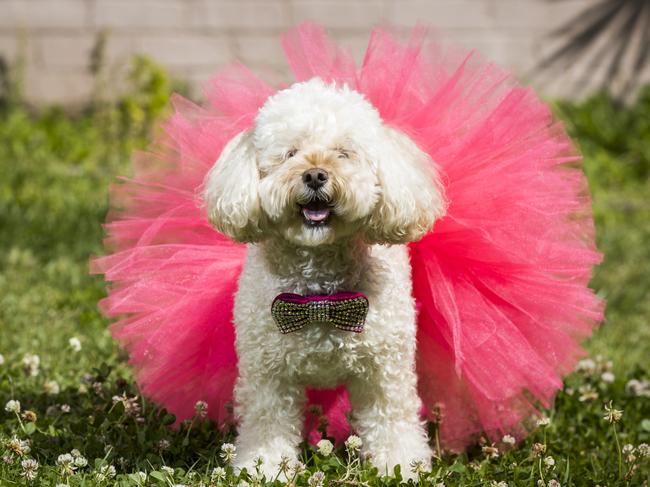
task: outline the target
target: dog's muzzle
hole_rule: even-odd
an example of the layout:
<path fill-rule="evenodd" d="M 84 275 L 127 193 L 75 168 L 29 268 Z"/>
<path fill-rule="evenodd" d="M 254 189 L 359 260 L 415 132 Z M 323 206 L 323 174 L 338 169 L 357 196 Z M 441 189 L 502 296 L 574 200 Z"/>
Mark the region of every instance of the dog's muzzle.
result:
<path fill-rule="evenodd" d="M 312 323 L 327 323 L 340 330 L 362 333 L 369 307 L 368 300 L 362 293 L 350 292 L 343 292 L 332 295 L 319 295 L 305 296 L 289 293 L 282 293 L 274 299 L 271 308 L 272 315 L 281 333 L 286 334 L 299 330 Z"/>

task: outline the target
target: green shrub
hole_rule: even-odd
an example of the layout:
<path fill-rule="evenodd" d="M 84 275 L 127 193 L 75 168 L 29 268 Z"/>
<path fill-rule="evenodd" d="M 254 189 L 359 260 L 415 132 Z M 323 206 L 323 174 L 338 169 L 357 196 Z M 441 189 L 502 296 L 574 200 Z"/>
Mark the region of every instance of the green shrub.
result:
<path fill-rule="evenodd" d="M 117 174 L 128 174 L 128 160 L 133 149 L 146 146 L 156 122 L 167 109 L 167 105 L 172 89 L 172 83 L 160 67 L 146 58 L 140 56 L 134 60 L 128 78 L 129 90 L 125 96 L 113 103 L 94 103 L 87 109 L 72 116 L 59 107 L 48 108 L 36 114 L 32 113 L 22 104 L 16 103 L 3 107 L 1 112 L 0 139 L 0 248 L 18 247 L 31 249 L 39 256 L 47 258 L 62 254 L 77 257 L 87 255 L 90 250 L 98 251 L 102 233 L 101 224 L 107 210 L 107 187 Z"/>
<path fill-rule="evenodd" d="M 604 92 L 599 93 L 579 103 L 561 102 L 556 104 L 557 112 L 566 124 L 569 133 L 579 144 L 587 160 L 585 168 L 594 190 L 646 183 L 650 174 L 650 85 L 641 89 L 635 104 L 630 107 L 621 104 Z"/>

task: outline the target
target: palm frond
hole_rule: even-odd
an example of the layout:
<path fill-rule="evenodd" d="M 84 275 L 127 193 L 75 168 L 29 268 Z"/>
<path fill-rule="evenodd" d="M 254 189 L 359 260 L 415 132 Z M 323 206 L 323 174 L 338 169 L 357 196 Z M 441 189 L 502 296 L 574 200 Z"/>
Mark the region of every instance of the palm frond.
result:
<path fill-rule="evenodd" d="M 558 74 L 577 67 L 582 70 L 582 74 L 573 80 L 570 92 L 575 95 L 596 88 L 607 88 L 615 95 L 626 97 L 639 86 L 642 73 L 650 61 L 650 0 L 601 0 L 590 5 L 554 30 L 548 36 L 550 41 L 557 45 L 537 62 L 533 69 L 533 77 L 544 79 L 557 78 Z M 595 76 L 595 72 L 603 72 L 602 80 Z"/>

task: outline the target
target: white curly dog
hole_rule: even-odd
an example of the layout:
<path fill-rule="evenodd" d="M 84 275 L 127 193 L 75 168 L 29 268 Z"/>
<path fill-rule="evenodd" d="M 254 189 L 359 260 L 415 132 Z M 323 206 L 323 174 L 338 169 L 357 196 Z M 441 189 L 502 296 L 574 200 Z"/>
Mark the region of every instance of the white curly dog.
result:
<path fill-rule="evenodd" d="M 416 459 L 430 463 L 431 452 L 421 415 L 421 402 L 417 394 L 415 365 L 416 321 L 409 257 L 405 243 L 420 239 L 445 212 L 444 196 L 432 161 L 408 136 L 384 124 L 375 108 L 362 95 L 346 86 L 337 86 L 315 78 L 283 90 L 270 97 L 257 114 L 253 128 L 237 135 L 229 142 L 205 180 L 204 197 L 211 222 L 217 230 L 238 241 L 250 244 L 235 300 L 234 313 L 239 374 L 235 389 L 235 413 L 238 423 L 236 467 L 251 469 L 259 457 L 266 477 L 275 475 L 282 457 L 296 459 L 303 432 L 306 387 L 327 388 L 346 385 L 352 405 L 352 425 L 363 441 L 363 449 L 383 474 L 391 475 L 397 463 L 408 476 L 408 464 Z M 362 292 L 370 304 L 363 332 L 359 333 L 340 330 L 328 323 L 316 321 L 293 333 L 281 334 L 271 314 L 271 304 L 278 294 L 329 295 L 344 291 Z"/>

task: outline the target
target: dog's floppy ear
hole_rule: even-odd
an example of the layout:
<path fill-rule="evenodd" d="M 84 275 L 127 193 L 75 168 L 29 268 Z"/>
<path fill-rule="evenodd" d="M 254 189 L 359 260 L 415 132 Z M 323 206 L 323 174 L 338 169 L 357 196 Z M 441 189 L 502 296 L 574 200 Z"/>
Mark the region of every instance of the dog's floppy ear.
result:
<path fill-rule="evenodd" d="M 372 155 L 376 168 L 380 186 L 379 199 L 370 217 L 367 233 L 367 240 L 372 243 L 404 243 L 421 239 L 432 227 L 435 220 L 443 216 L 446 208 L 442 185 L 434 164 L 428 155 L 423 151 L 406 135 L 391 127 L 383 126 L 379 142 L 373 148 Z"/>
<path fill-rule="evenodd" d="M 259 177 L 251 131 L 244 131 L 237 135 L 227 143 L 217 161 L 207 175 L 204 184 L 204 200 L 207 206 L 208 216 L 211 223 L 217 230 L 237 241 L 244 242 L 251 242 L 257 240 L 260 234 L 259 221 L 261 211 L 259 201 L 258 191 Z"/>

